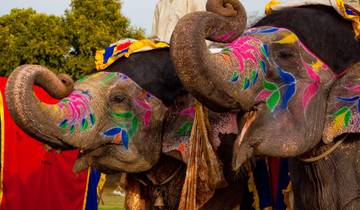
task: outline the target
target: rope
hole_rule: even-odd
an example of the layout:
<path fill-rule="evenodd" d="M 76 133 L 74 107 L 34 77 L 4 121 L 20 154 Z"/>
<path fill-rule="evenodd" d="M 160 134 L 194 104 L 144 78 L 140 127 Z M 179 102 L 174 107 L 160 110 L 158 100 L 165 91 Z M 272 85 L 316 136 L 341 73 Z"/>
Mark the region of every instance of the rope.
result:
<path fill-rule="evenodd" d="M 166 184 L 170 182 L 181 170 L 183 166 L 184 165 L 180 165 L 169 177 L 162 182 L 161 183 L 157 183 L 156 181 L 151 178 L 147 176 L 147 178 L 151 181 L 154 186 L 161 186 Z"/>
<path fill-rule="evenodd" d="M 317 156 L 309 158 L 299 158 L 302 162 L 309 163 L 317 162 L 318 161 L 323 159 L 334 152 L 345 140 L 347 137 L 347 135 L 345 135 L 342 139 L 337 142 L 330 148 L 321 154 Z"/>

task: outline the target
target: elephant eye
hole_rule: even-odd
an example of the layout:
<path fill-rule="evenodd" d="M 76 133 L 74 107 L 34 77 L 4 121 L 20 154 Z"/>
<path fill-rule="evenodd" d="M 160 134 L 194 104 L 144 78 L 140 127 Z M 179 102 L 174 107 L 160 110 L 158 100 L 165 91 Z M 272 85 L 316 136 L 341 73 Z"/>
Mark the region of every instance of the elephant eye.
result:
<path fill-rule="evenodd" d="M 280 51 L 278 54 L 279 58 L 285 59 L 289 59 L 295 56 L 294 55 L 292 52 L 286 51 Z"/>
<path fill-rule="evenodd" d="M 123 95 L 113 95 L 115 96 L 111 96 L 110 101 L 114 103 L 121 103 L 127 98 Z"/>

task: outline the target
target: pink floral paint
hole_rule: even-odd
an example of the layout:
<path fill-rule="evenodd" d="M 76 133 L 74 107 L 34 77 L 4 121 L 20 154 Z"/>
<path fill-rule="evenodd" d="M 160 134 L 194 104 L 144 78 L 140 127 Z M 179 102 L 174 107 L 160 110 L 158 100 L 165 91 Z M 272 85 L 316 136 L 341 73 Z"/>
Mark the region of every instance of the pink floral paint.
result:
<path fill-rule="evenodd" d="M 357 92 L 360 92 L 360 85 L 356 85 L 358 86 L 348 87 L 345 89 L 349 90 Z"/>
<path fill-rule="evenodd" d="M 247 36 L 239 38 L 233 42 L 228 46 L 231 50 L 234 55 L 236 56 L 239 63 L 239 72 L 243 74 L 246 68 L 246 64 L 249 60 L 257 69 L 259 68 L 258 59 L 264 57 L 261 53 L 260 46 L 262 46 L 262 41 L 253 37 Z"/>
<path fill-rule="evenodd" d="M 180 112 L 179 113 L 180 116 L 186 116 L 192 118 L 194 118 L 195 114 L 195 108 L 193 107 L 189 107 L 191 108 L 187 108 L 183 110 Z"/>
<path fill-rule="evenodd" d="M 319 88 L 319 84 L 317 83 L 313 83 L 309 85 L 305 90 L 303 95 L 302 104 L 304 110 L 306 110 L 306 109 L 308 106 L 310 102 L 315 96 L 316 95 Z"/>
<path fill-rule="evenodd" d="M 148 127 L 149 127 L 151 119 L 151 115 L 153 110 L 151 106 L 146 100 L 148 99 L 145 99 L 151 97 L 151 95 L 150 94 L 146 94 L 147 96 L 143 99 L 138 98 L 134 99 L 134 104 L 139 107 L 145 110 L 145 114 L 143 116 L 143 121 L 145 126 Z M 142 96 L 141 98 L 143 98 Z"/>
<path fill-rule="evenodd" d="M 70 134 L 74 134 L 76 127 L 85 130 L 91 125 L 95 125 L 95 117 L 89 105 L 91 97 L 86 91 L 73 91 L 69 96 L 57 104 L 59 108 L 70 114 L 59 123 L 59 127 L 64 128 L 70 128 Z"/>
<path fill-rule="evenodd" d="M 264 89 L 261 91 L 260 92 L 256 98 L 256 100 L 257 102 L 264 101 L 273 93 L 265 89 Z"/>

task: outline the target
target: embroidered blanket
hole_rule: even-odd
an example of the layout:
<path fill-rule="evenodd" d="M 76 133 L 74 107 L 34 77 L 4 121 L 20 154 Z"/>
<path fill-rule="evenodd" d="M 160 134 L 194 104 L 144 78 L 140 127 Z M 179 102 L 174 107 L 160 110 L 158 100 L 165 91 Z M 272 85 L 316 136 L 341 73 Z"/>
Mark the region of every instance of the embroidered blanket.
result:
<path fill-rule="evenodd" d="M 276 0 L 271 0 L 266 6 L 265 10 L 266 14 L 270 14 L 272 11 L 276 10 L 280 10 L 286 8 L 292 7 L 296 7 L 308 5 L 324 5 L 333 7 L 338 13 L 346 19 L 353 22 L 353 29 L 355 33 L 355 38 L 360 38 L 360 0 L 294 0 L 290 1 L 287 3 L 282 3 Z"/>
<path fill-rule="evenodd" d="M 103 70 L 109 66 L 117 60 L 122 57 L 126 57 L 127 58 L 132 54 L 134 53 L 147 51 L 155 49 L 163 48 L 167 48 L 170 46 L 166 43 L 162 42 L 157 42 L 153 40 L 143 39 L 144 40 L 126 39 L 122 39 L 106 48 L 107 49 L 97 51 L 95 57 L 96 70 Z"/>

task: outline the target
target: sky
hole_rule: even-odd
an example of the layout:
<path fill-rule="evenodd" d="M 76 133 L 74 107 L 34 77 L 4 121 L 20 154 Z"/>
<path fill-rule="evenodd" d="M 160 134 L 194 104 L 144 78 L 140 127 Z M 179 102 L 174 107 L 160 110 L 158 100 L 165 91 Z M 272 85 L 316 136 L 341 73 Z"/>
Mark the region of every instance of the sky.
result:
<path fill-rule="evenodd" d="M 156 4 L 158 0 L 120 0 L 123 2 L 122 13 L 130 19 L 132 26 L 141 27 L 145 29 L 146 34 L 151 34 L 151 28 L 153 12 Z M 60 15 L 64 14 L 65 9 L 69 7 L 70 0 L 0 0 L 0 16 L 9 13 L 12 8 L 32 8 L 39 12 L 42 12 L 50 14 Z M 249 14 L 256 12 L 261 15 L 263 13 L 265 5 L 269 0 L 241 0 L 242 3 L 246 9 Z"/>

